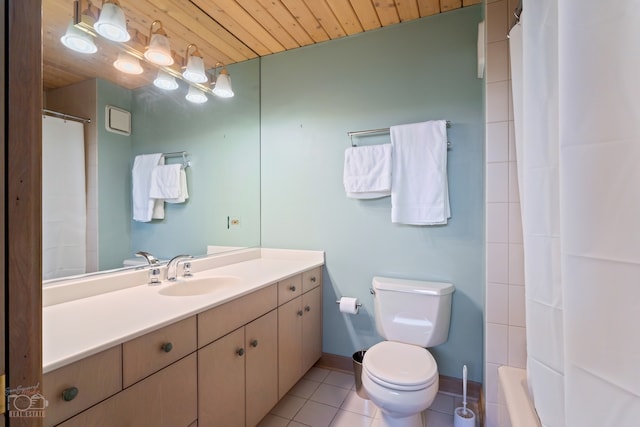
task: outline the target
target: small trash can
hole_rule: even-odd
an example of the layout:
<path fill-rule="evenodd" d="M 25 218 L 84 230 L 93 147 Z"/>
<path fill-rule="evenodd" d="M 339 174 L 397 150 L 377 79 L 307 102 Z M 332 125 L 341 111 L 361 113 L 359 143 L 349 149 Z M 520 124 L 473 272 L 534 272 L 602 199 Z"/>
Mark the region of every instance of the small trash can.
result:
<path fill-rule="evenodd" d="M 362 363 L 366 350 L 361 350 L 354 353 L 352 358 L 353 360 L 353 369 L 355 378 L 356 392 L 358 396 L 364 399 L 368 399 L 368 395 L 362 385 L 361 374 L 362 376 Z"/>

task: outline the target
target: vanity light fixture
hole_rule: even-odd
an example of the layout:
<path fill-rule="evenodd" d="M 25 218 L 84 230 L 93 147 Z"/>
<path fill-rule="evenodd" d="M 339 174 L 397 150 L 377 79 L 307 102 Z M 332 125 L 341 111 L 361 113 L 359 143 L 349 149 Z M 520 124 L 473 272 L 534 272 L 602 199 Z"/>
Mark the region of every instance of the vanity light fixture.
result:
<path fill-rule="evenodd" d="M 90 54 L 97 52 L 97 48 L 91 36 L 87 33 L 75 27 L 73 19 L 72 19 L 69 24 L 65 33 L 60 39 L 64 46 L 79 53 Z"/>
<path fill-rule="evenodd" d="M 194 86 L 190 86 L 187 94 L 185 98 L 189 101 L 193 103 L 197 103 L 199 104 L 207 102 L 208 99 L 205 93 L 199 89 Z"/>
<path fill-rule="evenodd" d="M 119 0 L 105 0 L 100 13 L 98 21 L 95 22 L 94 27 L 97 33 L 110 40 L 117 42 L 124 42 L 129 41 L 131 37 L 126 28 L 126 21 L 124 13 L 118 1 Z"/>
<path fill-rule="evenodd" d="M 156 20 L 151 23 L 149 34 L 149 43 L 143 56 L 152 63 L 163 66 L 169 66 L 173 64 L 174 60 L 171 51 L 169 39 L 164 29 L 161 21 Z M 159 28 L 154 32 L 153 31 L 154 24 L 159 24 Z"/>
<path fill-rule="evenodd" d="M 125 52 L 119 52 L 116 60 L 113 64 L 115 68 L 122 72 L 129 74 L 140 74 L 144 71 L 142 67 L 138 58 L 136 58 Z"/>
<path fill-rule="evenodd" d="M 234 96 L 234 93 L 232 89 L 230 76 L 225 66 L 221 63 L 217 63 L 216 67 L 221 64 L 222 68 L 216 79 L 215 76 L 215 69 L 214 72 L 214 77 L 215 79 L 213 83 L 214 87 L 212 93 L 217 96 L 223 98 L 230 98 Z"/>
<path fill-rule="evenodd" d="M 156 78 L 153 83 L 157 87 L 164 90 L 176 90 L 179 86 L 174 77 L 163 70 L 159 70 Z"/>
<path fill-rule="evenodd" d="M 187 63 L 183 65 L 184 71 L 182 75 L 187 80 L 194 83 L 204 83 L 209 81 L 209 79 L 205 72 L 203 58 L 195 44 L 189 44 L 185 51 L 185 56 Z M 189 50 L 192 48 L 196 48 L 190 56 L 189 54 Z"/>

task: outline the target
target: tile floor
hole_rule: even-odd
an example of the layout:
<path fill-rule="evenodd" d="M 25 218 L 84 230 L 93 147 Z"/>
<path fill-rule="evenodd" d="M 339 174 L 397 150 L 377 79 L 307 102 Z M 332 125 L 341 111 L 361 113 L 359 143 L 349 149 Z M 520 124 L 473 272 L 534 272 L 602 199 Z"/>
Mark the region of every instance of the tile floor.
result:
<path fill-rule="evenodd" d="M 260 423 L 258 427 L 372 427 L 376 426 L 380 417 L 378 408 L 370 401 L 360 398 L 355 392 L 355 383 L 353 375 L 341 372 L 314 367 L 303 377 Z M 439 392 L 437 397 L 429 410 L 425 414 L 428 427 L 453 427 L 453 420 L 454 398 Z"/>

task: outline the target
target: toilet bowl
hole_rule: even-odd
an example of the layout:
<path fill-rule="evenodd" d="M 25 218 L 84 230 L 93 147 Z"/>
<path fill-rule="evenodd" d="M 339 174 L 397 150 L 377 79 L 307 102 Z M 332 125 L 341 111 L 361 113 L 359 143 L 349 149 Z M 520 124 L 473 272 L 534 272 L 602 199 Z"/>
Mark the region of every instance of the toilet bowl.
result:
<path fill-rule="evenodd" d="M 363 361 L 362 384 L 366 391 L 370 400 L 380 408 L 382 417 L 380 425 L 387 427 L 423 427 L 422 412 L 432 405 L 438 391 L 439 380 L 436 362 L 431 354 L 425 349 L 416 345 L 390 341 L 384 341 L 373 346 L 366 353 Z"/>

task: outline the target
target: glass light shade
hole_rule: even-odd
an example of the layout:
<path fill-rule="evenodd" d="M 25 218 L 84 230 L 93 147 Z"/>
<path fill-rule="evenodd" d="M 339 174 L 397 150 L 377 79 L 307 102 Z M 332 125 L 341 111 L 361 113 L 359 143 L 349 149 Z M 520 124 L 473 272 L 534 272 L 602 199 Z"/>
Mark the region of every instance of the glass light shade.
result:
<path fill-rule="evenodd" d="M 144 53 L 145 58 L 151 62 L 163 66 L 169 66 L 173 64 L 174 60 L 171 53 L 170 43 L 168 37 L 159 33 L 151 35 L 151 38 L 148 49 Z"/>
<path fill-rule="evenodd" d="M 217 78 L 215 85 L 212 91 L 214 95 L 224 98 L 230 98 L 234 96 L 234 92 L 233 92 L 230 79 L 230 75 L 224 69 Z"/>
<path fill-rule="evenodd" d="M 164 71 L 160 70 L 158 73 L 156 78 L 153 83 L 157 87 L 164 90 L 176 90 L 179 86 L 174 77 Z"/>
<path fill-rule="evenodd" d="M 74 51 L 87 54 L 91 54 L 96 52 L 97 48 L 91 36 L 87 33 L 75 27 L 72 20 L 71 20 L 64 35 L 60 39 L 64 46 Z"/>
<path fill-rule="evenodd" d="M 193 86 L 190 86 L 187 94 L 185 98 L 189 101 L 194 103 L 198 103 L 199 104 L 207 102 L 207 97 L 205 93 L 199 89 Z"/>
<path fill-rule="evenodd" d="M 130 36 L 126 28 L 126 22 L 124 12 L 117 4 L 109 3 L 104 3 L 98 21 L 95 22 L 94 27 L 98 34 L 110 40 L 118 42 L 125 42 L 130 40 Z"/>
<path fill-rule="evenodd" d="M 204 65 L 204 61 L 201 57 L 193 55 L 189 57 L 186 69 L 183 73 L 183 76 L 185 79 L 195 83 L 204 83 L 208 81 L 208 78 L 205 72 Z"/>
<path fill-rule="evenodd" d="M 130 74 L 140 74 L 144 71 L 138 59 L 124 52 L 119 52 L 117 59 L 113 64 L 116 69 L 125 73 Z"/>

